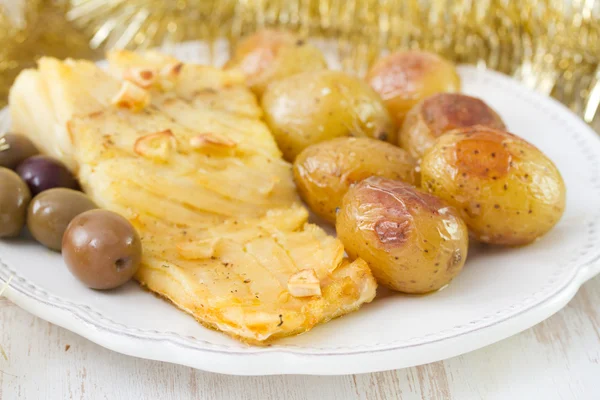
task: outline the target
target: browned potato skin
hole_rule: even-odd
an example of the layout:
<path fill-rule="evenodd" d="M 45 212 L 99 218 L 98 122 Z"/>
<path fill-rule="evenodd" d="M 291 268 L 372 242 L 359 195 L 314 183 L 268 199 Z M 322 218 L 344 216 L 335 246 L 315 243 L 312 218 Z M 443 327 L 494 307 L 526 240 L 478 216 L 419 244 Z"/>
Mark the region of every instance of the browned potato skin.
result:
<path fill-rule="evenodd" d="M 338 236 L 342 241 L 349 256 L 353 258 L 362 257 L 369 265 L 378 282 L 394 290 L 409 293 L 426 293 L 439 289 L 447 284 L 462 270 L 467 256 L 468 246 L 468 230 L 456 210 L 439 199 L 403 182 L 379 177 L 371 177 L 351 187 L 343 199 L 342 206 L 337 217 L 336 228 Z"/>
<path fill-rule="evenodd" d="M 478 125 L 488 126 L 495 129 L 506 130 L 505 124 L 499 115 L 483 101 L 477 98 L 455 93 L 439 93 L 426 98 L 409 111 L 403 123 L 399 136 L 399 144 L 405 149 L 416 159 L 420 159 L 426 150 L 430 148 L 439 136 L 451 130 Z"/>
<path fill-rule="evenodd" d="M 303 199 L 316 214 L 328 221 L 334 223 L 336 216 L 336 210 L 341 204 L 343 196 L 353 184 L 371 176 L 378 176 L 400 180 L 414 185 L 417 181 L 417 175 L 414 161 L 406 151 L 388 143 L 368 138 L 360 138 L 342 137 L 309 146 L 296 158 L 293 168 L 294 176 L 300 194 Z"/>
<path fill-rule="evenodd" d="M 396 143 L 395 128 L 391 118 L 379 96 L 362 80 L 356 77 L 342 72 L 325 70 L 298 74 L 272 83 L 263 95 L 261 104 L 265 113 L 265 120 L 269 126 L 285 158 L 292 162 L 300 152 L 310 145 L 343 136 L 369 137 Z"/>
<path fill-rule="evenodd" d="M 326 69 L 327 65 L 324 57 L 320 50 L 289 32 L 273 30 L 262 30 L 241 40 L 236 46 L 231 59 L 225 64 L 225 68 L 238 68 L 246 75 L 248 85 L 260 98 L 269 83 L 301 72 L 312 71 Z"/>
<path fill-rule="evenodd" d="M 506 132 L 482 126 L 476 126 L 449 132 L 441 136 L 425 154 L 421 162 L 422 184 L 423 188 L 447 201 L 457 209 L 469 227 L 473 236 L 481 242 L 502 245 L 525 245 L 546 233 L 560 220 L 565 208 L 566 189 L 561 176 L 555 165 L 538 149 L 521 138 Z"/>
<path fill-rule="evenodd" d="M 400 127 L 408 111 L 423 99 L 433 94 L 443 92 L 456 92 L 460 90 L 460 78 L 453 63 L 433 53 L 422 51 L 402 51 L 389 54 L 376 62 L 368 72 L 366 78 L 373 89 L 380 94 L 396 123 Z"/>

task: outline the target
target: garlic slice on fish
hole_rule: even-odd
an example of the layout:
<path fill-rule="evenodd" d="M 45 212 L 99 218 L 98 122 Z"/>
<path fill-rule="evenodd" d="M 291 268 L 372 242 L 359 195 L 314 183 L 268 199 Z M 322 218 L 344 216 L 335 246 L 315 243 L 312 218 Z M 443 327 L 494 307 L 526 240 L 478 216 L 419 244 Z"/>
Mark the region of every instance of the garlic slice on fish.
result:
<path fill-rule="evenodd" d="M 139 155 L 157 161 L 166 162 L 172 152 L 176 147 L 176 140 L 171 130 L 162 131 L 143 136 L 137 139 L 134 145 L 134 152 Z"/>
<path fill-rule="evenodd" d="M 150 94 L 142 88 L 128 81 L 124 81 L 118 93 L 112 98 L 111 103 L 120 108 L 128 109 L 134 112 L 142 111 L 150 102 Z"/>

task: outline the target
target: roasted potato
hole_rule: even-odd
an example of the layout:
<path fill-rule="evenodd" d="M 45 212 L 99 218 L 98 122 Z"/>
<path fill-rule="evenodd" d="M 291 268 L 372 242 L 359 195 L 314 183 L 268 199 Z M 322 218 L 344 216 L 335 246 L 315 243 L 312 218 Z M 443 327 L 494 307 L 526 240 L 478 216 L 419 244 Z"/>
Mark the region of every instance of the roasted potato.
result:
<path fill-rule="evenodd" d="M 411 108 L 423 99 L 433 94 L 443 92 L 455 92 L 460 90 L 460 78 L 453 63 L 433 53 L 422 51 L 403 51 L 393 53 L 377 61 L 368 72 L 366 78 L 373 89 L 380 94 L 397 125 L 401 126 L 405 116 Z"/>
<path fill-rule="evenodd" d="M 262 99 L 262 106 L 265 113 L 265 119 L 286 159 L 292 161 L 303 150 L 310 145 L 341 136 L 370 137 L 395 143 L 395 132 L 392 120 L 380 98 L 366 83 L 356 77 L 341 72 L 324 70 L 299 74 L 272 83 L 266 90 Z"/>
<path fill-rule="evenodd" d="M 477 126 L 449 132 L 441 136 L 422 158 L 421 169 L 422 186 L 431 193 L 440 197 L 457 208 L 476 239 L 485 243 L 504 245 L 521 245 L 529 243 L 549 231 L 560 219 L 565 207 L 565 186 L 557 168 L 541 151 L 523 139 L 509 133 L 487 127 Z"/>
<path fill-rule="evenodd" d="M 309 146 L 297 156 L 293 167 L 294 177 L 300 194 L 303 199 L 317 215 L 331 222 L 335 222 L 336 209 L 340 206 L 342 198 L 351 185 L 371 176 L 380 176 L 404 181 L 411 184 L 415 184 L 417 175 L 415 169 L 415 163 L 405 150 L 385 142 L 368 138 L 360 138 L 342 137 Z"/>
<path fill-rule="evenodd" d="M 312 71 L 326 69 L 327 65 L 324 57 L 320 50 L 290 32 L 271 30 L 263 30 L 241 40 L 235 48 L 231 59 L 225 64 L 225 68 L 231 69 L 235 68 L 240 70 L 245 74 L 249 87 L 260 97 L 269 83 L 301 72 Z"/>
<path fill-rule="evenodd" d="M 439 93 L 426 98 L 409 111 L 403 123 L 399 136 L 399 144 L 405 149 L 416 159 L 420 159 L 428 148 L 432 146 L 437 137 L 450 130 L 477 125 L 482 125 L 497 129 L 505 130 L 505 124 L 496 112 L 480 99 L 456 93 Z"/>
<path fill-rule="evenodd" d="M 344 197 L 336 222 L 337 233 L 350 257 L 355 258 L 360 257 L 368 263 L 375 277 L 379 283 L 395 290 L 407 293 L 424 293 L 436 290 L 447 284 L 461 271 L 467 257 L 468 245 L 468 229 L 455 209 L 436 197 L 428 194 L 404 182 L 378 177 L 370 177 L 350 188 Z"/>

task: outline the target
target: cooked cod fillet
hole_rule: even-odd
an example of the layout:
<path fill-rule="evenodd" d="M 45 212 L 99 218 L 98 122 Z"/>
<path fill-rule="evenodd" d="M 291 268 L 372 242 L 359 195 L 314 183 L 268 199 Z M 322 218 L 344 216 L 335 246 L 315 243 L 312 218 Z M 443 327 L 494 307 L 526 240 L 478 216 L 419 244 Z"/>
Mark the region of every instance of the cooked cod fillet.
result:
<path fill-rule="evenodd" d="M 290 165 L 284 161 L 270 133 L 260 119 L 261 111 L 253 95 L 244 87 L 242 75 L 212 67 L 187 64 L 157 53 L 136 54 L 127 52 L 109 54 L 111 73 L 105 72 L 91 62 L 42 58 L 36 70 L 26 70 L 19 75 L 11 91 L 9 101 L 14 130 L 28 135 L 43 152 L 62 160 L 76 173 L 84 190 L 102 207 L 122 214 L 132 222 L 140 234 L 143 245 L 143 263 L 135 278 L 150 290 L 169 299 L 204 325 L 220 330 L 243 341 L 256 344 L 309 330 L 315 325 L 357 309 L 374 298 L 376 283 L 363 260 L 347 261 L 342 244 L 316 226 L 307 223 L 308 213 L 299 200 L 293 183 Z"/>

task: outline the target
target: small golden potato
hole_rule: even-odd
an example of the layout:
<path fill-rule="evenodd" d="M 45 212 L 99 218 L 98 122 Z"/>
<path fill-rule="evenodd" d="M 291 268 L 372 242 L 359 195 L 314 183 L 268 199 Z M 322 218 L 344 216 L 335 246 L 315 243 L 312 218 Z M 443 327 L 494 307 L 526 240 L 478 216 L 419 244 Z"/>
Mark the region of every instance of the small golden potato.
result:
<path fill-rule="evenodd" d="M 409 111 L 403 123 L 399 136 L 399 144 L 405 149 L 416 159 L 420 159 L 426 150 L 430 148 L 438 137 L 448 131 L 459 128 L 481 125 L 505 131 L 505 124 L 496 112 L 480 99 L 456 93 L 439 93 L 426 98 Z"/>
<path fill-rule="evenodd" d="M 317 215 L 331 222 L 335 222 L 336 210 L 341 204 L 342 198 L 351 185 L 371 176 L 378 176 L 400 180 L 412 184 L 416 184 L 415 162 L 406 151 L 388 143 L 368 138 L 360 138 L 342 137 L 309 146 L 299 154 L 294 163 L 293 170 L 296 183 L 300 194 L 303 199 Z"/>
<path fill-rule="evenodd" d="M 225 64 L 225 68 L 238 68 L 246 75 L 248 85 L 260 97 L 270 82 L 302 72 L 326 69 L 327 65 L 323 55 L 320 50 L 306 42 L 290 32 L 271 30 L 262 30 L 241 40 L 236 46 L 231 59 Z"/>
<path fill-rule="evenodd" d="M 266 90 L 262 99 L 262 106 L 265 113 L 265 119 L 286 159 L 291 162 L 303 150 L 310 145 L 341 136 L 370 137 L 395 142 L 394 125 L 384 105 L 378 95 L 362 80 L 342 72 L 325 70 L 299 74 L 272 83 Z"/>
<path fill-rule="evenodd" d="M 433 94 L 443 92 L 455 92 L 460 90 L 460 78 L 453 63 L 433 53 L 422 51 L 404 51 L 392 53 L 376 62 L 369 71 L 366 78 L 373 89 L 380 94 L 396 123 L 400 126 L 409 110 L 423 99 Z"/>
<path fill-rule="evenodd" d="M 352 187 L 343 198 L 342 205 L 337 217 L 336 226 L 337 233 L 350 257 L 364 259 L 369 265 L 378 282 L 392 289 L 407 293 L 424 293 L 436 290 L 446 285 L 461 271 L 467 257 L 468 245 L 468 230 L 456 210 L 439 199 L 403 182 L 379 177 L 370 177 Z"/>
<path fill-rule="evenodd" d="M 457 208 L 476 239 L 486 243 L 504 245 L 521 245 L 529 243 L 549 231 L 561 219 L 565 206 L 565 187 L 558 169 L 541 151 L 521 138 L 506 132 L 480 126 L 455 130 L 442 135 L 424 155 L 421 165 L 422 187 L 445 200 Z"/>

